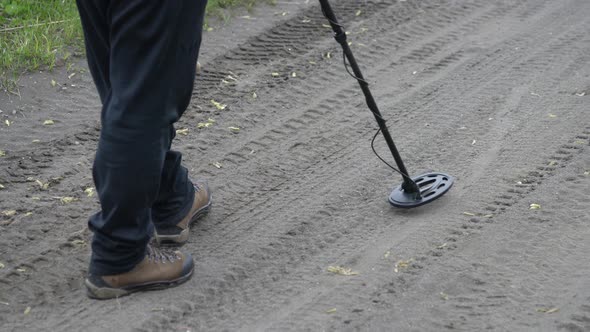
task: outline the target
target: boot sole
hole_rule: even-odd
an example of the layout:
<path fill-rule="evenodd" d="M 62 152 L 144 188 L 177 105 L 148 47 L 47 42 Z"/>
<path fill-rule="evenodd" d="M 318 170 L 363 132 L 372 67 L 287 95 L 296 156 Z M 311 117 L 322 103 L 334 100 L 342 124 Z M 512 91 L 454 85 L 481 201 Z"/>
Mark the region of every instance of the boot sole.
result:
<path fill-rule="evenodd" d="M 205 206 L 195 212 L 188 224 L 187 228 L 183 230 L 180 234 L 176 235 L 159 235 L 155 231 L 155 237 L 156 243 L 160 246 L 179 246 L 183 245 L 188 241 L 190 230 L 191 225 L 199 219 L 203 217 L 208 214 L 211 208 L 212 204 L 212 198 L 211 196 L 209 203 Z"/>
<path fill-rule="evenodd" d="M 87 290 L 87 296 L 92 299 L 104 300 L 122 297 L 129 295 L 136 292 L 145 291 L 161 290 L 178 286 L 191 279 L 194 269 L 191 269 L 190 273 L 174 280 L 152 282 L 148 283 L 121 288 L 111 288 L 99 287 L 95 285 L 86 278 L 85 283 Z"/>

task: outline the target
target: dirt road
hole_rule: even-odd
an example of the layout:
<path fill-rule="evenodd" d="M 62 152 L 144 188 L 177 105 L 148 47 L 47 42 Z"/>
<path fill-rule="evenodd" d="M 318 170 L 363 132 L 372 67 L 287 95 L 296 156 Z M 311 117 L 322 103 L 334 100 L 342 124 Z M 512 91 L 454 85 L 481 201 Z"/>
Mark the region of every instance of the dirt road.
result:
<path fill-rule="evenodd" d="M 194 227 L 187 249 L 195 255 L 197 268 L 193 279 L 182 287 L 107 301 L 87 300 L 82 283 L 89 253 L 86 217 L 98 208 L 89 173 L 99 132 L 99 104 L 89 74 L 39 74 L 23 79 L 22 99 L 4 94 L 0 99 L 2 114 L 11 124 L 0 129 L 0 185 L 0 324 L 2 330 L 126 331 L 272 330 L 503 331 L 590 331 L 590 2 L 585 0 L 470 0 L 340 1 L 333 4 L 347 29 L 352 46 L 409 169 L 414 175 L 430 170 L 445 171 L 458 178 L 453 189 L 439 201 L 408 212 L 390 207 L 386 196 L 401 181 L 371 153 L 370 141 L 377 127 L 354 80 L 345 73 L 340 52 L 314 1 L 261 9 L 217 32 L 208 33 L 203 49 L 204 72 L 198 77 L 193 101 L 179 125 L 175 147 L 184 152 L 185 160 L 194 177 L 208 177 L 215 193 L 212 213 Z M 358 275 L 344 276 L 328 272 L 330 266 L 348 267 Z M 387 157 L 385 143 L 378 139 L 377 149 Z"/>

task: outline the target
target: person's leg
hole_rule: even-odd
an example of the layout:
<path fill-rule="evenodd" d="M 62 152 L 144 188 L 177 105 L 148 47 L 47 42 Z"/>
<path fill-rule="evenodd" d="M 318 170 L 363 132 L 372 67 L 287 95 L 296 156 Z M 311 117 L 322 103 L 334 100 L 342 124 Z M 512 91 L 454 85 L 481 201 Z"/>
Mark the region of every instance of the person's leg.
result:
<path fill-rule="evenodd" d="M 156 230 L 173 235 L 176 231 L 176 225 L 189 215 L 195 214 L 195 200 L 198 200 L 197 209 L 203 204 L 208 205 L 209 201 L 202 203 L 200 198 L 195 196 L 201 190 L 206 191 L 205 196 L 209 197 L 207 185 L 192 184 L 188 177 L 188 170 L 181 165 L 182 157 L 181 152 L 170 150 L 170 146 L 165 157 L 159 193 L 157 198 L 152 208 L 152 215 Z M 192 88 L 196 71 L 196 66 L 201 40 L 201 34 L 203 22 L 203 15 L 197 17 L 189 15 L 184 15 L 178 18 L 177 24 L 180 31 L 185 32 L 180 38 L 187 40 L 194 40 L 194 48 L 189 52 L 182 52 L 177 55 L 177 63 L 183 64 L 177 68 L 190 68 L 190 70 L 183 70 L 176 73 L 177 79 L 171 84 L 184 91 L 188 85 Z M 189 6 L 193 7 L 186 12 L 203 12 L 207 1 L 194 1 Z M 190 100 L 191 94 L 181 95 L 178 101 L 181 106 L 180 111 L 184 112 Z M 176 134 L 172 125 L 170 129 L 172 137 Z"/>
<path fill-rule="evenodd" d="M 84 32 L 86 51 L 89 68 L 98 91 L 102 103 L 104 104 L 110 91 L 109 68 L 110 49 L 109 30 L 107 16 L 110 0 L 94 1 L 77 0 L 78 7 Z"/>
<path fill-rule="evenodd" d="M 144 259 L 146 247 L 153 230 L 151 208 L 159 193 L 164 165 L 173 135 L 170 128 L 186 108 L 191 94 L 194 75 L 194 64 L 187 68 L 187 61 L 180 61 L 190 54 L 196 58 L 199 39 L 196 32 L 180 30 L 183 26 L 177 24 L 186 17 L 202 17 L 205 1 L 161 1 L 128 0 L 124 1 L 109 2 L 105 18 L 109 27 L 109 46 L 108 81 L 110 85 L 110 93 L 105 94 L 102 119 L 102 130 L 93 170 L 93 176 L 103 211 L 91 217 L 89 224 L 94 233 L 89 274 L 98 275 L 112 275 L 129 271 Z M 105 0 L 79 0 L 81 12 L 102 6 L 91 7 L 88 3 L 101 3 Z M 102 13 L 90 12 L 87 16 L 96 17 Z M 85 30 L 94 28 L 85 24 Z"/>
<path fill-rule="evenodd" d="M 160 191 L 157 199 L 152 208 L 152 218 L 155 228 L 154 237 L 158 245 L 175 246 L 183 245 L 188 241 L 191 223 L 201 217 L 208 213 L 212 202 L 211 195 L 207 182 L 203 180 L 198 180 L 191 182 L 188 177 L 188 170 L 181 165 L 182 155 L 176 151 L 169 150 L 166 155 L 162 176 Z"/>
<path fill-rule="evenodd" d="M 154 224 L 156 229 L 166 227 L 175 224 L 187 214 L 188 214 L 191 207 L 195 191 L 191 182 L 188 176 L 188 170 L 182 164 L 182 153 L 175 151 L 169 149 L 166 154 L 161 180 L 160 189 L 157 198 L 152 207 L 152 215 Z"/>

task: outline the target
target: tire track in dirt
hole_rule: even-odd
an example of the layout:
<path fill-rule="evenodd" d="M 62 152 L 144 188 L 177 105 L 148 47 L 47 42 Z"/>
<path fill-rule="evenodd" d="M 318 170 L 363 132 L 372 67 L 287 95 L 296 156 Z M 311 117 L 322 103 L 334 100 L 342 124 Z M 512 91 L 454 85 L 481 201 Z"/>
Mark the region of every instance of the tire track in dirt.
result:
<path fill-rule="evenodd" d="M 277 257 L 275 256 L 273 255 L 273 257 Z"/>
<path fill-rule="evenodd" d="M 256 142 L 251 145 L 258 145 L 268 149 L 269 144 L 275 141 L 280 138 L 281 139 L 288 135 L 294 134 L 295 130 L 292 125 L 288 124 L 285 126 L 288 128 L 283 128 L 281 132 L 274 133 L 277 135 L 279 135 L 282 137 L 270 137 L 267 139 L 267 143 L 262 143 Z M 335 108 L 339 108 L 339 104 L 345 104 L 346 102 L 343 103 L 341 100 L 347 96 L 351 91 L 348 89 L 333 98 L 327 100 L 326 103 L 333 104 Z M 243 148 L 245 153 L 241 156 L 241 159 L 245 159 L 244 156 L 247 155 L 247 151 L 252 151 L 255 149 Z M 320 112 L 325 116 L 327 114 L 324 112 Z M 242 167 L 245 165 L 241 162 L 240 165 Z"/>
<path fill-rule="evenodd" d="M 331 101 L 336 102 L 336 99 L 338 98 L 334 98 L 334 100 L 330 100 L 330 102 L 333 102 Z"/>
<path fill-rule="evenodd" d="M 300 316 L 296 316 L 291 323 L 301 318 L 310 312 L 306 312 Z M 464 230 L 462 231 L 457 231 L 453 230 L 452 232 L 457 232 L 457 234 L 464 234 Z M 402 280 L 401 279 L 398 283 L 402 285 L 406 283 Z M 543 154 L 543 158 L 551 157 L 551 155 L 548 155 L 550 156 Z M 450 240 L 457 241 L 456 237 L 452 238 L 446 240 Z M 581 137 L 583 140 L 584 136 L 583 134 L 582 136 L 576 138 L 576 140 L 580 140 L 580 137 Z M 560 154 L 564 152 L 558 149 L 558 154 Z M 572 145 L 570 144 L 566 144 L 565 147 L 569 147 Z M 390 290 L 395 293 L 396 289 L 394 288 Z M 317 317 L 317 313 L 322 311 L 316 310 L 315 312 Z M 329 298 L 331 299 L 332 297 L 328 295 L 324 297 Z M 572 66 L 571 66 L 567 68 L 570 70 Z M 575 65 L 579 66 L 579 62 Z M 568 107 L 568 105 L 564 105 L 564 107 Z M 328 308 L 328 305 L 326 305 L 325 308 Z M 537 166 L 540 167 L 546 167 L 544 166 Z M 383 283 L 384 286 L 387 283 Z M 397 290 L 398 292 L 399 290 L 399 286 Z M 571 106 L 571 102 L 569 105 Z M 362 325 L 365 326 L 366 328 L 366 325 Z M 580 109 L 580 107 L 577 108 Z M 583 105 L 578 105 L 581 106 Z M 583 143 L 582 146 L 584 145 Z M 319 308 L 314 308 L 317 309 Z"/>
<path fill-rule="evenodd" d="M 302 127 L 313 125 L 314 120 L 317 122 L 321 115 L 329 115 L 334 114 L 334 110 L 328 110 L 323 112 L 316 113 L 314 109 L 310 109 L 308 116 L 313 113 L 310 117 L 300 121 L 300 117 L 296 117 L 280 131 L 270 133 L 264 140 L 264 145 L 258 145 L 264 147 L 270 147 L 278 142 L 285 142 L 289 136 L 295 132 L 300 131 Z M 308 164 L 312 162 L 318 155 L 324 157 L 322 154 L 332 149 L 344 146 L 346 142 L 351 142 L 361 137 L 360 133 L 365 133 L 368 129 L 361 128 L 362 130 L 350 139 L 341 143 L 337 142 L 338 131 L 356 129 L 355 126 L 351 126 L 351 121 L 349 120 L 343 124 L 339 124 L 336 128 L 329 132 L 330 136 L 322 139 L 323 144 L 321 147 L 320 151 L 315 151 L 316 155 L 310 154 L 309 152 L 301 153 L 298 157 L 286 161 L 283 166 L 295 161 L 300 158 L 308 157 Z M 275 188 L 275 190 L 281 186 L 285 189 L 285 186 L 294 186 L 299 183 L 293 181 L 289 182 L 289 175 L 292 174 L 299 176 L 309 170 L 315 169 L 308 166 L 300 168 L 302 166 L 296 166 L 295 168 L 287 169 L 280 169 L 280 168 L 268 170 L 269 176 L 272 180 L 274 184 L 278 183 L 278 186 L 271 186 L 270 189 Z M 273 197 L 274 195 L 272 190 L 268 190 L 263 196 L 257 199 L 258 202 L 262 202 L 264 204 L 264 200 L 268 200 L 272 197 L 273 201 L 262 205 L 258 208 L 266 213 L 258 214 L 251 212 L 246 213 L 246 216 L 255 218 L 259 220 L 263 220 L 269 216 L 278 215 L 276 208 L 272 208 L 273 203 L 286 203 L 289 199 L 289 195 L 292 191 L 285 194 L 278 194 L 279 197 Z M 346 152 L 343 156 L 350 156 L 357 152 L 358 148 L 353 148 L 346 151 L 339 151 L 337 150 L 332 154 L 325 156 L 326 159 L 336 158 L 334 161 L 328 163 L 324 162 L 316 166 L 321 172 L 315 177 L 322 178 L 327 174 L 332 174 L 331 172 L 345 168 L 346 165 L 351 165 L 350 162 L 343 165 L 339 165 L 341 161 L 338 157 L 338 152 Z M 338 107 L 349 102 L 351 100 L 349 96 L 346 96 L 352 92 L 351 87 L 339 92 L 333 97 L 326 99 L 328 103 L 333 102 L 334 107 Z M 251 183 L 245 182 L 247 180 L 240 180 L 240 183 L 237 184 L 240 188 L 228 190 L 228 196 L 232 197 L 231 193 L 244 194 L 248 194 L 248 190 L 252 190 L 250 187 Z M 273 238 L 271 234 L 267 239 L 262 239 L 263 243 L 268 243 L 273 244 L 272 240 L 278 242 L 277 246 L 283 246 L 280 250 L 286 251 L 292 243 L 289 242 L 282 244 L 283 239 L 279 238 L 280 239 Z M 241 165 L 246 161 L 242 159 L 248 152 L 246 148 L 242 154 L 232 155 L 225 160 L 229 165 L 231 162 L 231 158 L 233 158 L 235 163 Z M 268 250 L 268 252 L 264 253 L 259 257 L 252 257 L 253 260 L 261 260 L 272 259 L 273 257 L 277 257 L 275 252 Z M 229 278 L 236 277 L 238 281 L 242 278 L 252 278 L 252 275 L 247 275 L 247 272 L 237 270 L 233 272 L 234 276 L 230 275 Z M 194 304 L 190 304 L 186 305 L 180 305 L 179 310 L 174 312 L 173 318 L 181 314 L 185 315 L 187 311 L 186 306 L 190 307 L 188 312 Z M 166 319 L 160 317 L 155 320 L 153 327 L 160 326 L 158 327 L 166 326 Z M 322 128 L 321 124 L 305 131 L 301 135 L 311 132 L 319 133 Z M 314 189 L 319 189 L 323 184 L 336 182 L 335 177 L 330 177 L 328 181 L 320 182 Z M 296 247 L 297 248 L 292 255 L 295 256 L 302 253 L 309 252 L 309 250 L 304 248 Z M 269 162 L 271 161 L 268 155 L 266 156 L 263 155 L 251 163 L 259 162 L 260 160 Z M 334 203 L 331 205 L 337 208 L 332 208 L 333 212 L 327 209 L 325 213 L 329 215 L 338 210 L 341 206 Z M 251 230 L 252 232 L 253 228 L 246 228 L 242 229 L 232 229 L 229 234 Z M 224 284 L 222 281 L 221 289 L 227 289 L 236 285 L 231 283 L 231 281 Z M 344 235 L 335 234 L 332 243 L 329 242 L 325 245 L 330 246 Z M 313 211 L 317 211 L 323 205 L 321 201 L 311 207 L 313 207 Z M 296 197 L 303 197 L 305 189 L 299 189 L 296 193 Z M 294 231 L 296 235 L 299 235 L 299 240 L 301 239 L 301 235 L 307 235 L 308 230 L 298 233 L 304 233 L 302 234 L 297 234 L 297 227 L 294 227 Z M 349 111 L 347 111 L 344 115 L 352 118 L 356 115 Z M 283 148 L 279 145 L 269 152 L 275 152 Z M 278 257 L 285 257 L 288 253 L 279 252 Z M 338 165 L 335 169 L 330 169 L 325 165 Z M 218 323 L 214 317 L 210 322 L 211 324 Z M 426 60 L 429 56 L 426 56 L 418 59 L 421 61 Z M 417 115 L 406 120 L 407 123 L 414 119 Z M 236 178 L 230 170 L 224 174 L 232 175 Z M 197 306 L 192 309 L 204 309 Z M 340 98 L 344 98 L 345 102 L 339 101 Z M 327 191 L 326 194 L 334 194 L 330 191 Z M 338 76 L 334 74 L 332 78 L 337 78 Z M 252 178 L 252 182 L 256 181 L 256 178 Z M 305 228 L 305 224 L 299 227 Z M 162 319 L 165 321 L 159 322 L 157 321 Z M 436 52 L 429 51 L 434 55 Z M 322 86 L 318 83 L 317 88 Z M 314 213 L 310 212 L 307 214 L 310 215 Z M 352 177 L 349 173 L 347 177 Z M 342 214 L 338 216 L 342 219 Z M 313 257 L 313 252 L 309 254 Z M 254 266 L 261 263 L 255 263 Z M 301 287 L 299 285 L 293 288 Z M 354 229 L 352 227 L 349 232 Z M 253 241 L 257 239 L 249 239 Z M 167 318 L 169 322 L 171 318 Z M 412 59 L 408 59 L 409 62 Z M 254 166 L 248 166 L 252 168 Z M 293 224 L 297 224 L 294 221 Z M 280 274 L 277 274 L 280 278 Z M 279 179 L 280 181 L 274 180 Z"/>
<path fill-rule="evenodd" d="M 589 213 L 587 207 L 590 200 L 587 189 L 589 178 L 582 173 L 590 166 L 588 155 L 580 152 L 572 156 L 571 163 L 562 166 L 556 174 L 539 182 L 537 191 L 527 196 L 528 200 L 543 203 L 540 210 L 529 210 L 526 202 L 517 203 L 510 207 L 499 217 L 503 223 L 510 222 L 510 226 L 488 225 L 486 232 L 465 241 L 444 264 L 439 272 L 425 278 L 419 291 L 427 289 L 440 305 L 431 311 L 426 323 L 415 322 L 415 328 L 459 329 L 503 328 L 507 321 L 516 321 L 518 329 L 533 329 L 554 330 L 558 327 L 571 330 L 583 330 L 586 314 L 584 310 L 585 298 L 588 294 L 587 265 L 581 263 L 588 254 L 590 248 L 585 240 L 588 236 L 587 222 Z M 545 201 L 546 197 L 535 193 L 548 191 L 557 195 L 550 201 Z M 492 249 L 490 243 L 501 241 L 503 246 Z M 537 315 L 535 319 L 526 319 L 532 315 Z M 524 275 L 518 271 L 528 271 Z M 576 217 L 567 218 L 568 214 Z M 440 278 L 441 274 L 449 277 Z"/>
<path fill-rule="evenodd" d="M 49 254 L 55 258 L 62 256 L 67 256 L 72 253 L 70 252 L 64 252 L 59 250 L 55 251 L 50 250 L 48 251 L 41 251 L 41 252 L 38 256 L 42 257 L 46 255 L 47 254 Z M 33 259 L 32 263 L 30 264 L 24 263 L 28 265 L 26 266 L 32 267 L 38 265 L 42 261 L 47 261 L 44 259 Z M 63 145 L 60 143 L 64 143 L 64 140 L 67 142 L 72 138 L 67 138 L 58 142 L 56 145 Z M 9 272 L 8 277 L 15 277 L 15 273 L 10 273 Z M 67 246 L 67 243 L 63 243 L 63 244 L 59 246 Z M 56 275 L 55 274 L 55 279 L 59 279 L 60 278 Z M 64 175 L 70 175 L 69 173 L 65 173 Z M 47 260 L 48 264 L 51 260 Z M 39 266 L 39 268 L 43 268 L 43 266 Z M 44 168 L 44 165 L 39 167 Z M 71 146 L 71 141 L 70 144 Z M 68 144 L 63 144 L 66 145 Z M 62 152 L 64 151 L 59 151 Z"/>

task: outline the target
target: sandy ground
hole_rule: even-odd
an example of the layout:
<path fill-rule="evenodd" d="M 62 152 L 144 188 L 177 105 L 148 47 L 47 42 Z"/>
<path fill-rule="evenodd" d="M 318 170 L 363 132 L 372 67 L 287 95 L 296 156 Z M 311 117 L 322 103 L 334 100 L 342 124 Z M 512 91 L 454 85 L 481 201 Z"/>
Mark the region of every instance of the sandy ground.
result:
<path fill-rule="evenodd" d="M 188 129 L 175 141 L 194 177 L 209 177 L 215 197 L 213 212 L 195 226 L 186 249 L 194 254 L 197 268 L 193 279 L 181 287 L 108 301 L 87 300 L 82 283 L 89 253 L 86 217 L 98 208 L 96 196 L 84 190 L 92 187 L 90 169 L 100 127 L 98 97 L 81 60 L 75 77 L 65 70 L 31 75 L 22 79 L 20 97 L 1 94 L 0 159 L 0 303 L 1 331 L 115 331 L 286 330 L 479 331 L 590 331 L 590 2 L 586 0 L 468 0 L 338 1 L 334 8 L 345 23 L 353 47 L 408 167 L 414 175 L 429 170 L 445 171 L 458 178 L 453 189 L 439 201 L 411 211 L 393 208 L 386 201 L 389 191 L 401 181 L 371 153 L 370 140 L 377 127 L 355 83 L 344 71 L 339 50 L 314 1 L 279 3 L 278 7 L 264 7 L 206 35 L 203 53 L 204 72 L 197 78 L 194 99 L 177 129 Z M 328 266 L 343 266 L 359 273 L 350 277 L 329 273 Z M 377 149 L 387 157 L 386 145 L 379 139 Z M 210 118 L 216 121 L 209 128 L 196 128 Z M 211 103 L 212 99 L 228 106 L 220 111 Z"/>

